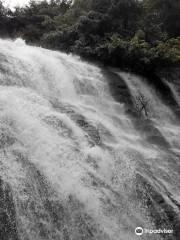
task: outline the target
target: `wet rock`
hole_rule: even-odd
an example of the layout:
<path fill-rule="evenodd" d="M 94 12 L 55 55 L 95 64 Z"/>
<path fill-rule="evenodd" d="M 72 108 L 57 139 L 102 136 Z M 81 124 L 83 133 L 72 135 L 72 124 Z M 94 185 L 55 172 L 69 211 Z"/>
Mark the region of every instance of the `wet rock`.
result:
<path fill-rule="evenodd" d="M 10 146 L 14 144 L 16 140 L 12 133 L 7 129 L 1 127 L 0 130 L 0 148 L 2 148 Z"/>
<path fill-rule="evenodd" d="M 133 103 L 132 99 L 131 94 L 126 84 L 122 78 L 117 74 L 112 71 L 108 71 L 104 70 L 103 72 L 108 82 L 111 93 L 115 100 L 121 103 L 124 103 L 125 107 L 125 108 L 129 109 L 130 112 L 132 108 L 133 110 Z"/>
<path fill-rule="evenodd" d="M 151 144 L 155 144 L 159 147 L 167 149 L 168 148 L 170 148 L 170 146 L 169 144 L 158 129 L 154 126 L 152 121 L 149 119 L 137 119 L 139 118 L 135 119 L 134 118 L 133 122 L 136 129 L 142 132 L 145 136 L 146 141 L 147 141 Z"/>
<path fill-rule="evenodd" d="M 137 191 L 137 197 L 141 199 L 142 202 L 144 202 L 144 205 L 148 207 L 149 217 L 153 220 L 155 224 L 157 229 L 166 229 L 173 230 L 173 234 L 172 236 L 168 235 L 167 238 L 163 234 L 162 237 L 169 240 L 179 240 L 180 238 L 180 232 L 178 228 L 180 225 L 179 217 L 178 214 L 173 207 L 169 203 L 155 187 L 146 179 L 139 173 L 138 173 L 136 177 L 137 183 L 136 181 Z"/>
<path fill-rule="evenodd" d="M 18 240 L 18 236 L 16 222 L 16 215 L 15 208 L 12 195 L 10 186 L 7 184 L 0 178 L 0 239 L 3 240 Z"/>
<path fill-rule="evenodd" d="M 96 127 L 95 127 L 91 124 L 87 122 L 83 116 L 78 115 L 78 117 L 76 121 L 76 122 L 78 125 L 80 127 L 88 134 L 92 141 L 92 143 L 95 143 L 95 145 L 99 145 L 101 140 L 99 133 Z"/>
<path fill-rule="evenodd" d="M 62 113 L 64 113 L 66 114 L 88 135 L 85 136 L 87 136 L 89 143 L 91 146 L 100 145 L 101 143 L 101 139 L 99 131 L 95 126 L 86 119 L 83 115 L 79 114 L 73 109 L 72 110 L 71 106 L 63 106 L 57 101 L 56 103 L 52 103 L 53 107 L 57 110 L 58 110 Z"/>
<path fill-rule="evenodd" d="M 145 76 L 144 80 L 148 81 L 148 83 L 156 89 L 159 95 L 165 104 L 171 107 L 171 108 L 176 115 L 176 116 L 180 117 L 180 109 L 178 104 L 175 98 L 174 97 L 172 92 L 170 88 L 166 82 L 160 77 L 157 74 L 153 73 L 149 73 Z"/>

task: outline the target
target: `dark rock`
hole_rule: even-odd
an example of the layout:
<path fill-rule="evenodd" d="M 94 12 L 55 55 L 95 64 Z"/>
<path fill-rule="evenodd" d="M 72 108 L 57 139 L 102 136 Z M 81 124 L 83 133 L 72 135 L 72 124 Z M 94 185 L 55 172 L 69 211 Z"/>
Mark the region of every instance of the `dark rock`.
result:
<path fill-rule="evenodd" d="M 10 186 L 1 179 L 0 180 L 0 239 L 3 240 L 16 240 L 20 239 L 18 237 L 16 222 L 16 215 L 15 208 L 14 204 L 11 190 Z"/>

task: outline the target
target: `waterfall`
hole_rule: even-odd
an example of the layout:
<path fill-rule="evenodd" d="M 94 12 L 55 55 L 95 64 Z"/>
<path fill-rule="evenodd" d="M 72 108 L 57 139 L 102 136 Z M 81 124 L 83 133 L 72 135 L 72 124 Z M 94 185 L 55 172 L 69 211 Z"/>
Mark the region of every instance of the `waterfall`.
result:
<path fill-rule="evenodd" d="M 148 105 L 149 115 L 151 118 L 154 124 L 159 130 L 163 135 L 166 140 L 170 143 L 172 148 L 174 148 L 174 151 L 179 152 L 180 146 L 180 141 L 179 143 L 180 135 L 180 130 L 179 123 L 177 120 L 175 115 L 171 109 L 165 104 L 163 102 L 158 95 L 157 90 L 148 85 L 148 83 L 142 78 L 138 76 L 132 75 L 128 73 L 120 72 L 122 73 L 118 73 L 119 75 L 123 77 L 123 78 L 127 84 L 134 99 L 138 96 L 139 93 L 143 94 L 149 100 Z M 176 101 L 177 99 L 178 94 L 175 90 L 170 83 L 167 83 L 175 98 Z"/>
<path fill-rule="evenodd" d="M 179 149 L 180 129 L 172 110 L 160 100 L 155 91 L 138 77 L 122 72 L 118 73 L 130 91 L 132 98 L 136 96 L 136 92 L 140 88 L 150 101 L 152 123 L 158 130 L 169 145 L 169 149 L 161 148 L 158 144 L 148 141 L 144 133 L 138 130 L 130 116 L 126 112 L 126 107 L 124 103 L 116 101 L 111 92 L 106 76 L 100 67 L 83 61 L 79 57 L 26 45 L 23 40 L 19 39 L 15 41 L 7 40 L 0 40 L 0 195 L 1 226 L 0 239 L 27 240 L 130 240 L 140 239 L 134 232 L 136 227 L 142 227 L 148 229 L 157 229 L 157 219 L 161 220 L 158 227 L 171 229 L 175 228 L 174 221 L 169 220 L 168 208 L 178 224 L 178 219 L 180 199 L 178 193 L 180 188 L 179 159 L 180 154 Z M 162 235 L 156 234 L 150 235 L 144 234 L 142 239 L 164 239 Z M 168 239 L 176 239 L 175 235 L 167 235 Z"/>

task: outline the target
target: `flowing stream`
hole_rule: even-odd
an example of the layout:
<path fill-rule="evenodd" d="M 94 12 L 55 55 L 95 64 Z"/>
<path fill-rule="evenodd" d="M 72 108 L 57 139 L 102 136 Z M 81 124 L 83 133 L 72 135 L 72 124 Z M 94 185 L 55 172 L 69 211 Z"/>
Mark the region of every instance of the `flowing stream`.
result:
<path fill-rule="evenodd" d="M 136 120 L 127 113 L 127 107 L 125 102 L 116 100 L 109 85 L 110 78 L 101 68 L 83 61 L 78 57 L 27 45 L 20 38 L 15 41 L 0 40 L 0 214 L 0 240 L 122 240 L 151 239 L 180 239 L 180 193 L 180 127 L 178 119 L 172 108 L 164 103 L 155 90 L 139 77 L 128 73 L 120 72 L 113 72 L 116 78 L 123 83 L 133 103 L 139 91 L 149 99 L 149 119 L 142 120 L 145 129 L 150 129 L 148 132 L 139 128 L 140 120 Z M 140 227 L 148 229 L 167 229 L 174 230 L 174 234 L 144 234 L 140 237 L 135 235 L 135 227 Z M 179 94 L 173 89 L 174 94 Z"/>

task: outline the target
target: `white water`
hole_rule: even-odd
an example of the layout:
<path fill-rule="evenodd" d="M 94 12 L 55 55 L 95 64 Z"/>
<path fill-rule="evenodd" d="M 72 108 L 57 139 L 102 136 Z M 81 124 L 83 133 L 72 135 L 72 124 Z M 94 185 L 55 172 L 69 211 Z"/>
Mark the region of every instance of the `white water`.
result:
<path fill-rule="evenodd" d="M 135 99 L 137 95 L 138 97 L 139 92 L 143 94 L 149 100 L 148 105 L 148 112 L 151 119 L 154 123 L 154 124 L 160 131 L 170 144 L 174 151 L 179 152 L 180 146 L 180 127 L 177 123 L 176 117 L 172 110 L 167 105 L 163 104 L 162 100 L 158 97 L 156 90 L 149 86 L 148 85 L 143 79 L 138 76 L 132 75 L 128 73 L 121 72 L 120 74 L 126 82 L 130 90 L 133 97 Z M 170 89 L 174 95 L 174 97 L 177 102 L 178 94 L 169 82 Z"/>
<path fill-rule="evenodd" d="M 167 197 L 167 192 L 171 193 L 172 198 L 180 202 L 178 198 L 178 192 L 180 188 L 179 166 L 178 157 L 158 147 L 147 142 L 142 134 L 135 129 L 131 120 L 125 113 L 125 106 L 115 101 L 111 95 L 106 79 L 100 68 L 82 61 L 77 57 L 26 45 L 22 40 L 13 41 L 0 40 L 0 177 L 9 185 L 11 189 L 16 212 L 18 239 L 43 240 L 70 240 L 92 239 L 97 240 L 132 240 L 139 239 L 134 233 L 134 229 L 139 226 L 151 229 L 156 227 L 143 198 L 137 197 L 137 174 L 143 176 L 167 201 L 178 212 L 177 206 Z M 180 139 L 179 135 L 173 135 L 176 130 L 180 131 L 180 127 L 171 123 L 172 112 L 159 101 L 158 112 L 162 114 L 160 118 L 154 117 L 162 133 L 169 143 L 171 136 Z M 151 239 L 149 235 L 145 235 L 140 239 Z M 152 239 L 162 239 L 157 235 L 153 235 Z M 150 95 L 150 91 L 146 86 L 146 93 Z M 167 126 L 162 126 L 167 119 Z M 155 105 L 158 99 L 153 99 Z"/>

